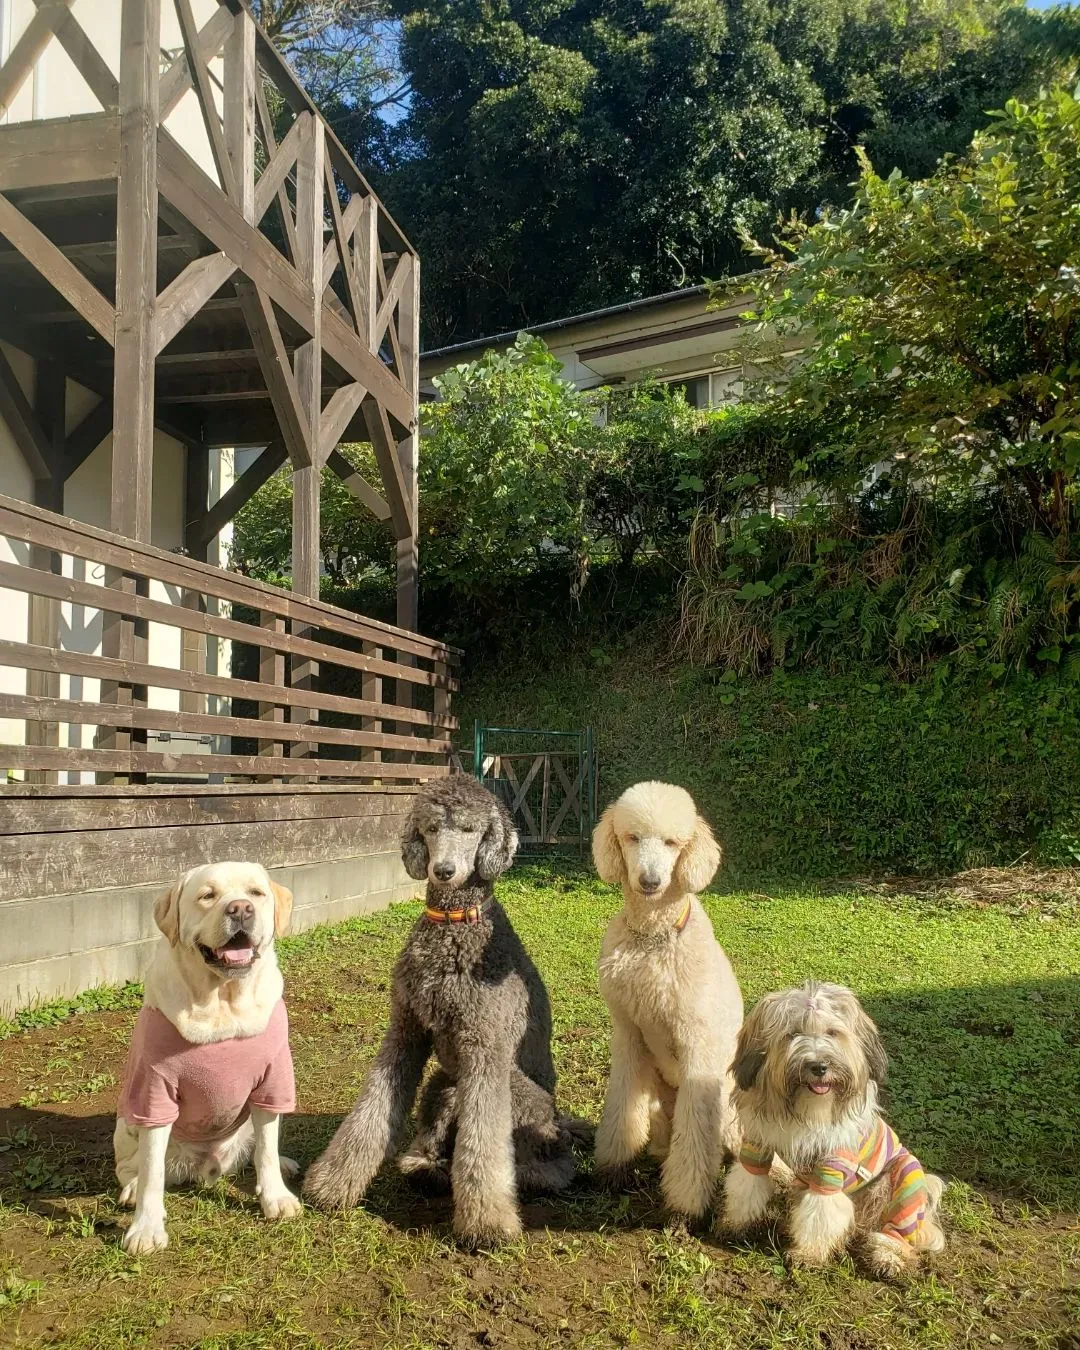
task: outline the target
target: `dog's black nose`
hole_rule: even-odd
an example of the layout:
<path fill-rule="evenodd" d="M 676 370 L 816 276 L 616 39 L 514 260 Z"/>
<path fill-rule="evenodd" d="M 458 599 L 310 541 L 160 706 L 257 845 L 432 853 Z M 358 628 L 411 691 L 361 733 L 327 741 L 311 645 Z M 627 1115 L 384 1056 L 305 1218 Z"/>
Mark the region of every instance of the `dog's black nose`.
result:
<path fill-rule="evenodd" d="M 441 881 L 446 881 L 450 879 L 454 876 L 456 869 L 452 863 L 436 863 L 432 868 L 435 878 Z"/>
<path fill-rule="evenodd" d="M 660 878 L 654 874 L 642 874 L 639 879 L 640 887 L 643 893 L 650 893 L 657 890 L 660 886 Z"/>
<path fill-rule="evenodd" d="M 230 903 L 226 908 L 226 913 L 229 918 L 242 923 L 251 921 L 254 916 L 254 904 L 248 900 L 237 900 Z"/>
<path fill-rule="evenodd" d="M 823 1061 L 815 1061 L 807 1064 L 807 1068 L 811 1075 L 818 1078 L 823 1078 L 828 1072 L 828 1064 Z"/>

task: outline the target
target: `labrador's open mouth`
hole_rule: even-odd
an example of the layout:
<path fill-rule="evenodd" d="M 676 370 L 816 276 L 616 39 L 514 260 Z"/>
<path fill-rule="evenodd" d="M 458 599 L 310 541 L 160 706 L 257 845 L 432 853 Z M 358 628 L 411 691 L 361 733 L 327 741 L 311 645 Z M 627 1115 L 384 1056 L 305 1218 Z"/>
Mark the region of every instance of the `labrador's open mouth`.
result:
<path fill-rule="evenodd" d="M 223 969 L 240 970 L 250 967 L 258 956 L 250 935 L 242 931 L 236 933 L 222 947 L 212 948 L 200 944 L 200 950 L 207 964 Z"/>

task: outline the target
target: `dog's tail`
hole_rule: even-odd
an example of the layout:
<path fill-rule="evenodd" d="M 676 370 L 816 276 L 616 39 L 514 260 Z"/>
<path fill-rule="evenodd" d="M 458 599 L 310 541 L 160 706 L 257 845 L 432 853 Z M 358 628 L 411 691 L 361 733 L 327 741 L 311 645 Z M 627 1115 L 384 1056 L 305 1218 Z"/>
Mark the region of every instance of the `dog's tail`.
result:
<path fill-rule="evenodd" d="M 925 1176 L 925 1184 L 928 1201 L 927 1208 L 929 1213 L 933 1213 L 938 1207 L 945 1188 L 945 1183 L 943 1179 L 935 1174 L 927 1172 Z"/>

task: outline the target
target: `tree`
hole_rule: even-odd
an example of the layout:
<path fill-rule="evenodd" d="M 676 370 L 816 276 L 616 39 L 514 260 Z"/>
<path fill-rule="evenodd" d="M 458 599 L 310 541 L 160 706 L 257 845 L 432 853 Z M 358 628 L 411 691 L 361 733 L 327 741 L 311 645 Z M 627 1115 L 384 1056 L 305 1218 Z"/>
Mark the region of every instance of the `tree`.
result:
<path fill-rule="evenodd" d="M 510 329 L 744 268 L 739 226 L 763 235 L 780 214 L 846 199 L 858 141 L 910 173 L 924 173 L 941 152 L 961 150 L 983 110 L 1044 73 L 1054 53 L 1076 53 L 1078 24 L 1070 17 L 1029 14 L 1014 0 L 664 0 L 392 0 L 403 21 L 401 58 L 412 87 L 409 115 L 397 130 L 396 165 L 381 186 L 425 260 L 424 324 L 428 345 Z"/>

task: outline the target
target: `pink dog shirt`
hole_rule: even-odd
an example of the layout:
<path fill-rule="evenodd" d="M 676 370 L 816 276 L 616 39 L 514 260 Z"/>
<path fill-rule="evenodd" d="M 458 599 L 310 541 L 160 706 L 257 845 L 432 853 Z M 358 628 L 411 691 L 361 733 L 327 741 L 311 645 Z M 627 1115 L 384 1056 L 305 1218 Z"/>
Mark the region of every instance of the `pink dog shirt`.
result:
<path fill-rule="evenodd" d="M 138 1016 L 124 1074 L 117 1114 L 129 1124 L 144 1127 L 172 1124 L 176 1137 L 190 1143 L 212 1143 L 229 1136 L 249 1118 L 251 1106 L 282 1114 L 295 1111 L 295 1080 L 288 1040 L 288 1020 L 284 1001 L 278 1000 L 266 1029 L 258 1035 L 203 1044 L 189 1043 L 159 1010 L 144 1006 Z"/>

